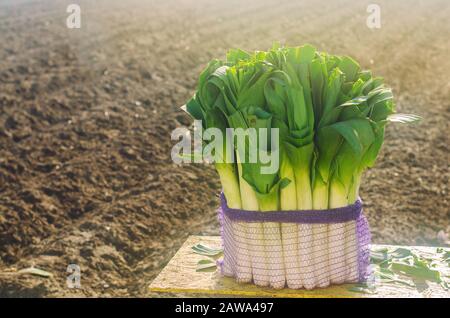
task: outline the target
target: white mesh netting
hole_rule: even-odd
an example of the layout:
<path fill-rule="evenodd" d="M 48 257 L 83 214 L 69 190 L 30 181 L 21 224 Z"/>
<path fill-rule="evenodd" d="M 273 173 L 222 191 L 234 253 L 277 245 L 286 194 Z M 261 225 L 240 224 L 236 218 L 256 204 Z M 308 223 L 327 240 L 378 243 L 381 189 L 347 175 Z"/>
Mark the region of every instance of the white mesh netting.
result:
<path fill-rule="evenodd" d="M 224 252 L 224 257 L 220 264 L 222 275 L 233 277 L 239 282 L 246 283 L 252 282 L 259 286 L 270 287 L 278 289 L 286 287 L 297 289 L 303 288 L 310 289 L 348 282 L 358 282 L 366 279 L 368 275 L 370 234 L 367 220 L 363 215 L 360 201 L 346 208 L 315 211 L 291 211 L 257 212 L 229 209 L 222 195 L 222 205 L 218 212 L 222 229 L 221 233 Z"/>

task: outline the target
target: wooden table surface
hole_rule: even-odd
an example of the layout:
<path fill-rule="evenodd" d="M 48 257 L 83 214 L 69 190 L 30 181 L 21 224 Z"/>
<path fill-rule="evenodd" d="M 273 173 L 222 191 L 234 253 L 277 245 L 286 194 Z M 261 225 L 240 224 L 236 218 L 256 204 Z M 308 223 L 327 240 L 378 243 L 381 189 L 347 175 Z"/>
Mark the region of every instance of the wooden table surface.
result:
<path fill-rule="evenodd" d="M 222 277 L 217 270 L 196 272 L 198 260 L 209 259 L 209 257 L 194 253 L 191 247 L 198 243 L 217 248 L 221 247 L 220 236 L 190 236 L 167 265 L 149 286 L 150 291 L 159 297 L 170 296 L 197 296 L 202 295 L 210 297 L 214 296 L 243 297 L 295 297 L 299 298 L 306 297 L 316 298 L 323 297 L 443 297 L 450 298 L 450 291 L 446 290 L 439 284 L 427 281 L 413 281 L 409 278 L 401 277 L 414 283 L 414 287 L 396 283 L 386 283 L 375 281 L 375 293 L 356 292 L 350 290 L 354 285 L 348 284 L 313 290 L 296 290 L 288 289 L 276 290 L 258 287 L 252 284 L 238 284 L 232 278 Z M 436 256 L 436 247 L 408 247 L 413 248 L 416 253 L 428 257 Z M 440 265 L 446 275 L 450 275 L 449 265 L 441 261 Z M 372 248 L 388 247 L 394 249 L 399 246 L 385 245 L 372 245 Z"/>

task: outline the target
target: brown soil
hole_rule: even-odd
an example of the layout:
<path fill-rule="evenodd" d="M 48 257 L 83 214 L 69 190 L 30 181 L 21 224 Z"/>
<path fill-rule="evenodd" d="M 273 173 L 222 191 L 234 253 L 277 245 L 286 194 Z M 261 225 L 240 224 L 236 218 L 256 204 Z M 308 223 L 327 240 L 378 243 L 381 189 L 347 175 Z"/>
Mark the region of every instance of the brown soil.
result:
<path fill-rule="evenodd" d="M 410 126 L 392 125 L 388 130 L 385 145 L 376 166 L 366 174 L 361 191 L 372 229 L 374 243 L 444 245 L 448 243 L 450 216 L 448 205 L 449 150 L 448 127 L 450 104 L 449 60 L 450 6 L 447 0 L 413 1 L 407 0 L 381 1 L 382 28 L 370 31 L 365 25 L 367 1 L 313 1 L 305 2 L 256 0 L 196 1 L 81 1 L 82 27 L 78 31 L 65 28 L 66 6 L 72 1 L 6 1 L 0 3 L 0 296 L 146 296 L 148 284 L 168 261 L 189 234 L 218 234 L 218 225 L 215 214 L 220 184 L 212 167 L 196 165 L 175 166 L 170 159 L 170 133 L 174 128 L 189 125 L 189 118 L 178 109 L 194 91 L 198 74 L 207 61 L 214 57 L 222 57 L 227 48 L 266 49 L 276 40 L 293 45 L 307 42 L 337 54 L 349 54 L 382 77 L 394 88 L 399 111 L 423 115 L 422 123 Z M 71 262 L 80 265 L 82 290 L 67 289 L 66 268 Z M 53 273 L 53 278 L 16 275 L 15 271 L 32 265 Z"/>

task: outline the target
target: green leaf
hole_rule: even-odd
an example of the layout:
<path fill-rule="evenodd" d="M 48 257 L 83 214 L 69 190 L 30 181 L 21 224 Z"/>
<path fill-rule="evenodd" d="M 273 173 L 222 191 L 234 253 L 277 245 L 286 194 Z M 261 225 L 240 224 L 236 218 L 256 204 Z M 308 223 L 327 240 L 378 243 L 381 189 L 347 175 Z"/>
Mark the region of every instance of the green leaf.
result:
<path fill-rule="evenodd" d="M 199 260 L 196 267 L 196 272 L 211 272 L 216 270 L 217 265 L 215 261 L 207 260 Z"/>
<path fill-rule="evenodd" d="M 280 180 L 279 186 L 280 190 L 288 186 L 288 185 L 293 181 L 287 178 L 284 178 Z"/>
<path fill-rule="evenodd" d="M 214 253 L 222 253 L 222 249 L 220 248 L 212 248 L 206 245 L 204 245 L 200 243 L 196 245 L 197 248 L 202 249 L 209 252 Z"/>
<path fill-rule="evenodd" d="M 230 50 L 229 50 L 226 57 L 228 63 L 235 64 L 239 62 L 240 61 L 245 61 L 249 59 L 250 59 L 251 55 L 245 51 L 240 49 L 232 49 Z"/>
<path fill-rule="evenodd" d="M 322 117 L 323 107 L 323 97 L 326 78 L 327 77 L 326 68 L 325 64 L 321 58 L 317 58 L 311 62 L 310 67 L 310 75 L 313 103 L 315 118 L 315 122 L 319 122 L 320 118 Z"/>
<path fill-rule="evenodd" d="M 189 100 L 187 104 L 183 106 L 182 105 L 182 109 L 190 114 L 194 119 L 199 120 L 204 120 L 205 118 L 205 114 L 201 106 L 196 99 L 195 96 L 190 100 Z"/>
<path fill-rule="evenodd" d="M 360 67 L 358 63 L 351 58 L 347 56 L 343 56 L 339 64 L 339 69 L 341 69 L 345 77 L 345 81 L 348 82 L 354 82 L 360 69 Z"/>
<path fill-rule="evenodd" d="M 351 292 L 369 294 L 376 294 L 377 292 L 377 290 L 375 288 L 365 284 L 355 284 L 355 285 L 348 288 L 347 290 Z"/>
<path fill-rule="evenodd" d="M 197 244 L 191 247 L 194 252 L 195 253 L 201 255 L 214 257 L 220 255 L 223 251 L 220 249 L 218 249 L 210 248 L 204 245 L 200 244 Z"/>
<path fill-rule="evenodd" d="M 388 251 L 387 247 L 382 249 L 376 250 L 372 250 L 370 254 L 371 260 L 372 263 L 377 264 L 384 262 L 388 260 L 389 260 Z"/>
<path fill-rule="evenodd" d="M 381 278 L 383 283 L 396 283 L 413 287 L 416 285 L 413 282 L 405 280 L 400 278 L 391 270 L 387 268 L 380 268 L 376 273 L 377 276 Z"/>
<path fill-rule="evenodd" d="M 23 269 L 17 272 L 21 275 L 24 274 L 28 274 L 36 276 L 44 277 L 45 278 L 49 278 L 53 276 L 54 275 L 49 272 L 33 267 L 28 268 L 24 269 Z"/>
<path fill-rule="evenodd" d="M 361 119 L 354 119 L 341 122 L 338 122 L 330 126 L 332 128 L 338 132 L 346 141 L 357 155 L 362 155 L 363 151 L 367 147 L 374 141 L 375 137 L 371 126 L 369 121 Z"/>
<path fill-rule="evenodd" d="M 355 106 L 362 104 L 362 103 L 367 101 L 368 97 L 366 96 L 359 96 L 354 98 L 350 100 L 349 100 L 342 104 L 337 107 Z"/>
<path fill-rule="evenodd" d="M 400 272 L 414 278 L 421 278 L 439 283 L 442 281 L 440 271 L 431 269 L 428 265 L 427 267 L 421 266 L 417 264 L 413 264 L 411 265 L 399 262 L 392 262 L 391 266 L 392 270 Z"/>
<path fill-rule="evenodd" d="M 421 117 L 416 115 L 411 114 L 407 114 L 395 113 L 396 114 L 392 114 L 387 117 L 387 120 L 391 122 L 408 123 L 416 122 L 421 120 Z"/>
<path fill-rule="evenodd" d="M 324 104 L 323 109 L 323 115 L 329 114 L 336 106 L 338 97 L 343 83 L 343 73 L 337 68 L 335 68 L 330 75 L 328 79 L 328 83 L 325 87 L 323 101 Z M 324 126 L 335 121 L 340 113 L 338 111 L 333 117 L 325 119 L 323 117 L 320 121 L 319 126 Z"/>
<path fill-rule="evenodd" d="M 392 252 L 390 253 L 393 258 L 402 258 L 409 257 L 414 255 L 411 249 L 405 248 L 397 248 Z"/>

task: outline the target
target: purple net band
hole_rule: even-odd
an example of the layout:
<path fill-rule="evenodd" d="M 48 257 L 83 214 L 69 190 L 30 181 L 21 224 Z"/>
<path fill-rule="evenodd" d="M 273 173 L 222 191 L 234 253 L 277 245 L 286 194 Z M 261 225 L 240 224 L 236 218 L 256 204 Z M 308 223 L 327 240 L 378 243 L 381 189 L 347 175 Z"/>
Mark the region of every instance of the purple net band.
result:
<path fill-rule="evenodd" d="M 267 212 L 232 209 L 227 206 L 226 198 L 222 192 L 221 195 L 221 207 L 222 211 L 231 221 L 258 222 L 269 222 L 292 223 L 315 224 L 323 224 L 342 223 L 356 220 L 360 217 L 362 210 L 362 202 L 359 198 L 354 204 L 346 206 L 346 207 L 322 210 L 309 210 L 287 211 L 267 211 Z"/>
<path fill-rule="evenodd" d="M 359 282 L 366 281 L 371 274 L 370 266 L 370 251 L 371 235 L 370 231 L 369 224 L 365 216 L 361 214 L 356 223 L 356 230 L 358 245 L 358 266 Z"/>

